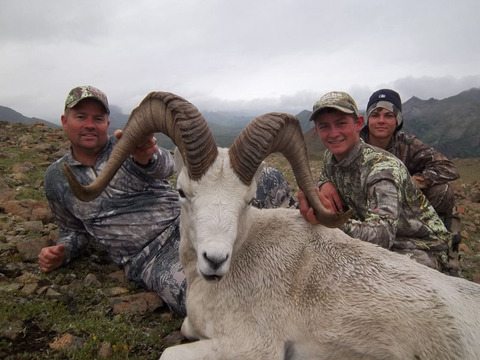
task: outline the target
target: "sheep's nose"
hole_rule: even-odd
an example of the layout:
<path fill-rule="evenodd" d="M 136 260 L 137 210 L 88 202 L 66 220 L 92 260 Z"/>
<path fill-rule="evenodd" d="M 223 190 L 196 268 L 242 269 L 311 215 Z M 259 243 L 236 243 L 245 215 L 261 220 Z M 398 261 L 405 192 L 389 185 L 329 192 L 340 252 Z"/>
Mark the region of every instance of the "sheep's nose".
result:
<path fill-rule="evenodd" d="M 229 255 L 227 253 L 225 256 L 211 255 L 210 256 L 207 252 L 203 252 L 203 257 L 210 267 L 214 270 L 216 270 L 222 266 L 228 259 Z"/>

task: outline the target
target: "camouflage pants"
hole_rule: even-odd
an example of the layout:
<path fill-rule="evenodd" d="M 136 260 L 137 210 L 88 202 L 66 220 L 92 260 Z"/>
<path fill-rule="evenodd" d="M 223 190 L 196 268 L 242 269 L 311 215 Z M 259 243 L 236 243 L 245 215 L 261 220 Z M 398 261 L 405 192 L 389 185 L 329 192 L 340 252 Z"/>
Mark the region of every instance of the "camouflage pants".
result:
<path fill-rule="evenodd" d="M 438 215 L 442 218 L 451 214 L 454 207 L 454 192 L 452 187 L 448 182 L 443 184 L 438 184 L 422 190 L 422 191 L 429 201 L 434 208 Z"/>
<path fill-rule="evenodd" d="M 452 235 L 452 244 L 449 249 L 448 258 L 448 271 L 445 271 L 452 275 L 459 275 L 459 259 L 458 248 L 461 241 L 461 222 L 455 204 L 455 196 L 453 188 L 448 182 L 444 184 L 438 184 L 422 190 L 424 194 L 432 205 L 447 229 Z"/>
<path fill-rule="evenodd" d="M 141 286 L 157 293 L 172 312 L 176 313 L 182 316 L 186 315 L 185 299 L 186 295 L 186 278 L 179 260 L 179 246 L 180 242 L 179 217 L 175 222 L 156 239 L 149 244 L 143 251 L 128 263 L 125 269 L 128 278 Z M 283 176 L 277 169 L 267 167 L 263 171 L 258 183 L 256 198 L 251 201 L 253 205 L 259 208 L 291 207 L 295 202 L 292 197 L 290 188 Z"/>
<path fill-rule="evenodd" d="M 186 285 L 186 278 L 179 260 L 179 252 L 180 235 L 179 226 L 180 218 L 178 217 L 173 224 L 156 239 L 149 244 L 143 251 L 129 262 L 125 268 L 125 271 L 128 278 L 144 288 L 157 293 L 172 312 L 184 316 L 186 315 L 185 301 Z"/>
<path fill-rule="evenodd" d="M 406 255 L 410 257 L 419 263 L 447 274 L 448 270 L 446 264 L 441 255 L 435 252 L 430 251 L 426 251 L 418 249 L 395 249 L 394 251 L 398 253 Z"/>

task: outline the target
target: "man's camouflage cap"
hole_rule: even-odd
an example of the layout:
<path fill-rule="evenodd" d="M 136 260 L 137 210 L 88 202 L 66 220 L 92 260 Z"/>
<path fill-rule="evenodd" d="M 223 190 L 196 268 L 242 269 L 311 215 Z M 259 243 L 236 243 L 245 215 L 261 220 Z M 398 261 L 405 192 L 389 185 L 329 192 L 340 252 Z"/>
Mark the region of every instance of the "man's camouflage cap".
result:
<path fill-rule="evenodd" d="M 358 109 L 356 103 L 352 97 L 348 94 L 344 92 L 337 91 L 333 91 L 326 94 L 319 99 L 313 106 L 313 112 L 309 120 L 314 120 L 317 115 L 323 110 L 327 108 L 333 108 L 348 114 L 353 114 L 358 117 Z"/>
<path fill-rule="evenodd" d="M 65 103 L 65 108 L 72 108 L 76 106 L 81 100 L 88 98 L 93 98 L 100 102 L 104 106 L 107 113 L 110 114 L 109 106 L 106 94 L 97 88 L 89 85 L 84 86 L 79 86 L 72 89 L 67 96 Z"/>

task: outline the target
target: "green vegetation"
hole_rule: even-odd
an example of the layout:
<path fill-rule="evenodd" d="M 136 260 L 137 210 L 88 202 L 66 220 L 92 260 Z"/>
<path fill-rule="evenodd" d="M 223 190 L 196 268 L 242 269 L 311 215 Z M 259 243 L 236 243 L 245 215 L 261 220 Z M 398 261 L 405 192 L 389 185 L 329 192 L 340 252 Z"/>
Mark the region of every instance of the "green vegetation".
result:
<path fill-rule="evenodd" d="M 98 358 L 97 354 L 103 343 L 109 343 L 112 351 L 111 359 L 155 359 L 159 357 L 166 346 L 162 339 L 173 331 L 179 329 L 184 318 L 174 316 L 164 308 L 143 315 L 133 314 L 115 314 L 111 305 L 107 290 L 119 285 L 114 280 L 108 277 L 110 263 L 103 248 L 97 244 L 91 243 L 84 255 L 67 266 L 49 274 L 40 274 L 39 289 L 28 295 L 20 291 L 2 291 L 2 283 L 0 283 L 0 323 L 20 321 L 25 337 L 19 336 L 13 341 L 0 338 L 0 359 L 11 360 L 50 359 L 54 358 L 69 359 L 86 359 Z M 78 337 L 85 343 L 81 349 L 51 349 L 49 345 L 66 334 Z M 83 279 L 89 274 L 94 274 L 100 283 L 100 287 L 85 286 Z M 126 286 L 130 295 L 143 290 L 130 281 Z M 47 288 L 55 290 L 58 294 L 54 296 L 48 295 Z M 3 255 L 0 260 L 4 260 Z"/>
<path fill-rule="evenodd" d="M 2 292 L 0 304 L 0 320 L 5 321 L 22 320 L 28 340 L 11 342 L 5 339 L 0 339 L 0 354 L 9 354 L 2 359 L 47 359 L 56 358 L 89 359 L 96 358 L 98 350 L 105 341 L 111 344 L 113 355 L 108 358 L 117 359 L 135 359 L 158 358 L 164 348 L 162 338 L 180 326 L 182 319 L 172 317 L 169 313 L 153 312 L 147 316 L 129 315 L 113 315 L 106 296 L 100 291 L 89 288 L 80 287 L 78 290 L 68 295 L 68 299 L 28 298 L 17 292 Z M 52 350 L 47 345 L 61 334 L 68 334 L 82 338 L 87 343 L 79 350 Z"/>

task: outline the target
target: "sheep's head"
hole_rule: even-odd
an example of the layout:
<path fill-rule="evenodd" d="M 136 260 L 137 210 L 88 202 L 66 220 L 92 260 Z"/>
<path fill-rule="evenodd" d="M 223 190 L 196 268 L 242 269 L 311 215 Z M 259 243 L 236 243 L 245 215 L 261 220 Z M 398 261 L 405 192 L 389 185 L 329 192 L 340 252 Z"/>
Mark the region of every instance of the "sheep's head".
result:
<path fill-rule="evenodd" d="M 232 257 L 236 247 L 240 246 L 243 239 L 238 239 L 239 229 L 242 225 L 238 222 L 243 218 L 244 213 L 250 207 L 249 203 L 256 193 L 256 180 L 249 185 L 244 184 L 232 170 L 227 149 L 219 148 L 218 156 L 200 180 L 196 181 L 191 179 L 179 151 L 175 151 L 175 161 L 177 173 L 177 188 L 182 206 L 181 213 L 181 235 L 182 241 L 189 241 L 188 247 L 193 248 L 196 254 L 196 271 L 208 281 L 218 280 L 225 275 L 229 268 Z"/>
<path fill-rule="evenodd" d="M 268 155 L 274 152 L 281 152 L 290 162 L 299 186 L 304 192 L 314 210 L 319 223 L 331 227 L 338 227 L 348 218 L 349 214 L 333 214 L 326 211 L 318 199 L 309 166 L 306 148 L 298 119 L 291 115 L 280 113 L 272 113 L 259 116 L 246 127 L 228 150 L 217 148 L 213 137 L 204 118 L 192 104 L 173 94 L 162 92 L 153 92 L 148 95 L 132 113 L 120 139 L 103 171 L 94 183 L 86 187 L 81 186 L 70 169 L 64 164 L 64 170 L 73 192 L 82 200 L 87 201 L 98 196 L 103 190 L 140 139 L 153 132 L 161 132 L 169 136 L 178 148 L 176 159 L 178 174 L 177 182 L 182 203 L 182 234 L 189 239 L 197 253 L 197 270 L 207 279 L 217 279 L 222 277 L 228 270 L 235 241 L 237 241 L 238 219 L 255 193 L 255 179 L 261 171 L 261 164 Z M 189 223 L 199 225 L 187 229 Z"/>

